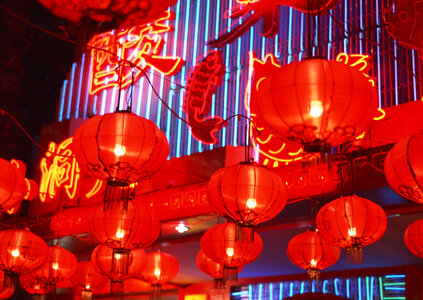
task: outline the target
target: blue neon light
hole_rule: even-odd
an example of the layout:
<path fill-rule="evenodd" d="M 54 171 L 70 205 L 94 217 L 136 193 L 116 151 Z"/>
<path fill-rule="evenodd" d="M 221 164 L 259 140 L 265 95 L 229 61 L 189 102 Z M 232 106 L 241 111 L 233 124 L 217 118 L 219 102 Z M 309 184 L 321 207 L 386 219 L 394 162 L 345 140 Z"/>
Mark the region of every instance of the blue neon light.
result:
<path fill-rule="evenodd" d="M 68 82 L 68 80 L 65 80 L 63 83 L 61 92 L 60 103 L 59 108 L 58 121 L 62 121 L 63 117 L 64 105 L 65 99 L 65 95 Z"/>
<path fill-rule="evenodd" d="M 81 57 L 80 70 L 79 74 L 78 87 L 76 100 L 75 115 L 74 113 L 76 119 L 77 118 L 79 117 L 80 104 L 81 100 L 81 96 L 83 77 L 84 71 L 83 67 L 85 62 L 85 53 L 83 53 Z"/>
<path fill-rule="evenodd" d="M 70 119 L 71 113 L 72 99 L 74 84 L 75 70 L 77 66 L 76 62 L 72 64 L 71 75 L 70 83 L 69 87 L 68 102 L 66 114 L 67 119 Z"/>

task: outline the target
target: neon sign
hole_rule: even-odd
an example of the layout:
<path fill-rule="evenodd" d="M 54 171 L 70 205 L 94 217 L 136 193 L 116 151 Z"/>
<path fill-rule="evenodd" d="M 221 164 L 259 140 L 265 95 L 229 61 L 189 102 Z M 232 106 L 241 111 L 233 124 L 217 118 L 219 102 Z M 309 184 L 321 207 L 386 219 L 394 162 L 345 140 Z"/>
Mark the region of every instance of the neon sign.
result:
<path fill-rule="evenodd" d="M 73 199 L 78 197 L 81 183 L 81 170 L 73 154 L 71 146 L 72 144 L 72 138 L 67 138 L 59 144 L 52 142 L 48 145 L 48 150 L 40 161 L 41 177 L 39 189 L 39 197 L 41 202 L 50 202 L 55 199 L 60 189 L 64 190 L 69 199 Z M 102 181 L 96 179 L 92 188 L 84 195 L 88 198 L 96 196 L 100 193 L 102 185 Z"/>
<path fill-rule="evenodd" d="M 119 87 L 119 65 L 121 59 L 129 61 L 138 68 L 125 68 L 122 70 L 121 87 L 126 89 L 131 83 L 133 77 L 135 82 L 143 75 L 145 71 L 152 67 L 165 75 L 174 75 L 179 72 L 185 62 L 179 57 L 169 57 L 160 55 L 164 45 L 163 34 L 173 31 L 173 27 L 166 25 L 167 22 L 175 18 L 175 13 L 168 11 L 164 11 L 159 18 L 152 23 L 145 24 L 126 29 L 122 29 L 118 31 L 111 31 L 94 36 L 87 45 L 91 47 L 92 71 L 90 81 L 90 95 L 96 94 L 102 90 L 114 87 Z"/>
<path fill-rule="evenodd" d="M 245 108 L 250 111 L 250 116 L 252 120 L 257 127 L 251 126 L 250 135 L 251 140 L 256 152 L 259 152 L 261 155 L 259 159 L 262 164 L 273 167 L 278 167 L 281 163 L 286 164 L 293 161 L 299 160 L 303 158 L 303 149 L 301 145 L 292 141 L 285 139 L 276 132 L 274 132 L 265 127 L 255 113 L 256 109 L 256 104 L 258 100 L 257 96 L 257 92 L 263 80 L 271 74 L 281 67 L 274 55 L 268 53 L 262 61 L 256 57 L 254 52 L 249 52 L 249 58 L 250 72 L 245 94 L 244 101 Z"/>
<path fill-rule="evenodd" d="M 216 91 L 217 87 L 221 85 L 226 68 L 223 62 L 222 52 L 218 51 L 211 51 L 199 58 L 196 65 L 191 70 L 188 78 L 184 102 L 184 111 L 190 124 L 192 124 L 191 133 L 194 138 L 206 144 L 216 144 L 218 141 L 215 135 L 223 126 L 223 118 L 207 116 L 210 112 L 212 102 L 212 98 Z"/>
<path fill-rule="evenodd" d="M 342 62 L 345 64 L 357 69 L 362 72 L 363 75 L 368 78 L 369 82 L 371 82 L 373 87 L 374 85 L 375 87 L 375 78 L 371 77 L 370 78 L 369 72 L 372 67 L 371 61 L 372 59 L 369 55 L 355 54 L 340 53 L 336 58 L 336 61 Z"/>

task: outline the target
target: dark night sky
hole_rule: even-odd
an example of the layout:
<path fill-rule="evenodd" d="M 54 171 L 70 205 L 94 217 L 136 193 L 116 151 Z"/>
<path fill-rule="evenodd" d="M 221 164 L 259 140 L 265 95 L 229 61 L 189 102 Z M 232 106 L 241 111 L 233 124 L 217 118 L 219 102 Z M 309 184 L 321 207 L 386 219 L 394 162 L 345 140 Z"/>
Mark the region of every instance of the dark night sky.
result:
<path fill-rule="evenodd" d="M 72 32 L 75 26 L 69 22 L 59 19 L 46 10 L 35 0 L 5 0 L 0 3 L 0 97 L 1 108 L 13 114 L 30 134 L 37 140 L 41 126 L 53 122 L 61 85 L 75 57 L 76 46 L 51 36 L 24 23 L 6 12 L 4 8 L 40 27 L 65 37 L 73 39 Z M 23 160 L 29 165 L 36 149 L 31 143 L 11 121 L 8 117 L 0 117 L 0 157 L 7 159 L 15 158 Z"/>

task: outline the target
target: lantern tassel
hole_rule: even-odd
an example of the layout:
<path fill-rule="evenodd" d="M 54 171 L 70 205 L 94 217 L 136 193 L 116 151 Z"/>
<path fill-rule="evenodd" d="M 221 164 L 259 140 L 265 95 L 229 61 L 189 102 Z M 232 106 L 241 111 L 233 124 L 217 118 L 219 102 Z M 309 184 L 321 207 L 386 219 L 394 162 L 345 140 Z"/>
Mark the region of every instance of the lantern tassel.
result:
<path fill-rule="evenodd" d="M 91 300 L 92 298 L 92 291 L 90 290 L 82 290 L 81 293 L 81 300 Z"/>
<path fill-rule="evenodd" d="M 235 242 L 239 242 L 237 241 L 244 242 L 254 242 L 254 231 L 252 227 L 248 226 L 244 226 L 237 224 L 236 225 L 236 231 Z"/>
<path fill-rule="evenodd" d="M 358 246 L 356 246 L 346 249 L 347 255 L 349 257 L 349 261 L 353 264 L 362 264 L 363 262 L 362 247 Z"/>
<path fill-rule="evenodd" d="M 115 299 L 121 299 L 123 298 L 124 282 L 120 280 L 116 281 L 112 281 L 110 282 L 111 294 Z"/>
<path fill-rule="evenodd" d="M 152 284 L 151 286 L 150 295 L 150 299 L 153 300 L 157 300 L 161 299 L 161 289 L 162 285 L 160 284 Z"/>
<path fill-rule="evenodd" d="M 226 265 L 223 269 L 223 279 L 226 281 L 238 281 L 238 269 L 235 267 L 226 267 Z"/>
<path fill-rule="evenodd" d="M 129 267 L 130 263 L 129 262 L 130 251 L 128 250 L 118 249 L 114 249 L 113 251 L 112 260 L 112 264 L 111 269 L 113 274 L 119 274 L 121 278 L 122 277 L 126 277 L 128 275 Z"/>
<path fill-rule="evenodd" d="M 128 201 L 134 199 L 135 195 L 135 188 L 131 185 L 125 182 L 117 181 L 108 181 L 106 187 L 104 198 L 104 210 L 122 209 L 122 211 L 126 212 L 128 207 Z"/>
<path fill-rule="evenodd" d="M 214 289 L 226 289 L 226 281 L 222 278 L 215 278 L 214 281 Z"/>
<path fill-rule="evenodd" d="M 307 271 L 311 281 L 313 282 L 314 281 L 317 288 L 318 284 L 318 281 L 320 277 L 320 270 L 316 268 L 308 268 Z"/>

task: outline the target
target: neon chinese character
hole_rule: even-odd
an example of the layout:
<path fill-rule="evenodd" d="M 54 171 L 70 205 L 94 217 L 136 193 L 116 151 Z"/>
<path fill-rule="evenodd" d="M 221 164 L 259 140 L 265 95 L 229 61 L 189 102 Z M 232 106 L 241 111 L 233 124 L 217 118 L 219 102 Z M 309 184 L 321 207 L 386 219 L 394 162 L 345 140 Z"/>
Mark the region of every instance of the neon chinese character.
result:
<path fill-rule="evenodd" d="M 139 68 L 126 68 L 123 70 L 121 87 L 126 88 L 132 83 L 132 70 L 134 73 L 134 81 L 138 80 L 148 68 L 152 67 L 165 75 L 173 75 L 179 72 L 185 62 L 179 57 L 170 57 L 160 55 L 164 45 L 163 34 L 173 31 L 173 27 L 166 25 L 167 22 L 175 18 L 175 13 L 168 11 L 164 11 L 160 17 L 152 23 L 145 24 L 133 27 L 128 29 L 114 30 L 94 36 L 87 45 L 91 48 L 92 70 L 90 82 L 90 94 L 93 95 L 104 89 L 115 87 L 119 87 L 119 68 L 120 60 L 130 61 L 130 66 L 135 66 Z"/>
<path fill-rule="evenodd" d="M 59 190 L 63 188 L 69 198 L 70 199 L 74 199 L 77 195 L 80 187 L 81 171 L 71 149 L 72 138 L 68 138 L 58 144 L 51 142 L 45 155 L 40 162 L 40 167 L 42 174 L 39 187 L 39 197 L 41 202 L 49 202 L 56 198 Z M 100 190 L 102 182 L 98 180 L 94 184 L 93 188 L 86 195 L 88 198 L 96 195 Z"/>

